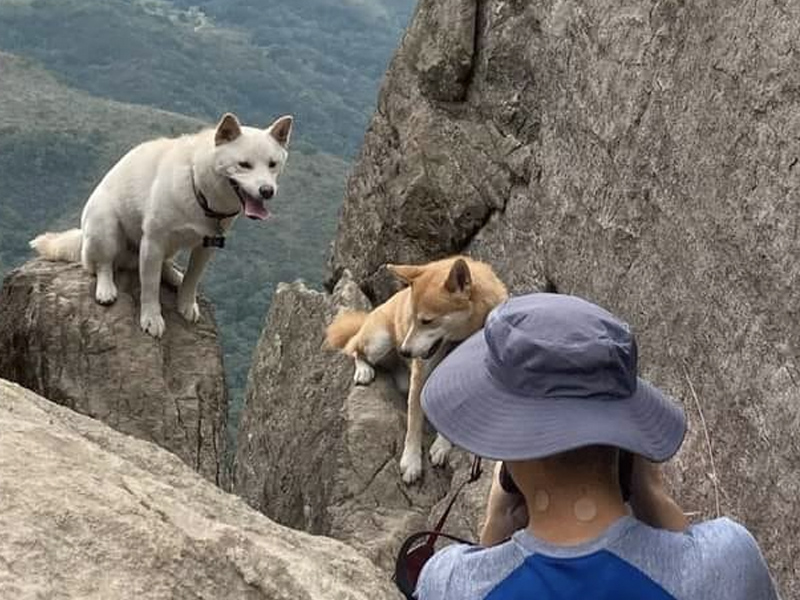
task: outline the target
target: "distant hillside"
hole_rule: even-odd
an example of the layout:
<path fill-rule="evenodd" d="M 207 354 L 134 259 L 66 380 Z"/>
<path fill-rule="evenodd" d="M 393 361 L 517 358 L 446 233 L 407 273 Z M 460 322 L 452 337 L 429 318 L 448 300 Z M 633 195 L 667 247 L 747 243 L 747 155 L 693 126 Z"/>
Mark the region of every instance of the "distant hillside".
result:
<path fill-rule="evenodd" d="M 148 138 L 196 131 L 204 125 L 201 121 L 160 110 L 101 99 L 59 83 L 54 76 L 30 60 L 0 53 L 0 246 L 0 270 L 8 269 L 29 257 L 27 241 L 44 229 L 77 226 L 81 207 L 98 180 L 127 149 Z M 292 150 L 273 211 L 276 216 L 267 224 L 242 220 L 237 223 L 228 248 L 218 254 L 209 269 L 203 288 L 214 299 L 221 330 L 230 385 L 235 397 L 241 398 L 251 351 L 260 332 L 271 294 L 278 281 L 304 278 L 312 282 L 321 280 L 328 243 L 333 236 L 347 165 L 342 159 L 322 153 L 306 154 Z"/>
<path fill-rule="evenodd" d="M 57 0 L 0 0 L 0 50 L 37 59 L 63 82 L 98 96 L 156 107 L 213 121 L 224 110 L 236 111 L 247 121 L 265 122 L 281 113 L 294 113 L 298 118 L 298 139 L 328 152 L 351 157 L 357 148 L 375 102 L 377 86 L 413 4 L 410 0 L 260 0 Z"/>

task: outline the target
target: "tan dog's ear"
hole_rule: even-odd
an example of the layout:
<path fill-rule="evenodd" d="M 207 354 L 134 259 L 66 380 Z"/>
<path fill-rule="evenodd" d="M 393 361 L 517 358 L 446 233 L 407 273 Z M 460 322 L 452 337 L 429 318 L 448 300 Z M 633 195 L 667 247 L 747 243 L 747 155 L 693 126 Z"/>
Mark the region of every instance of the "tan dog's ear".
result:
<path fill-rule="evenodd" d="M 409 284 L 423 273 L 425 267 L 414 265 L 399 265 L 387 264 L 386 266 L 387 270 L 393 274 L 397 278 Z"/>
<path fill-rule="evenodd" d="M 460 258 L 455 261 L 445 282 L 445 289 L 452 294 L 461 294 L 468 295 L 472 282 L 470 270 L 467 264 L 463 259 Z"/>
<path fill-rule="evenodd" d="M 238 138 L 242 134 L 240 123 L 236 116 L 231 113 L 226 113 L 222 118 L 217 126 L 215 137 L 215 145 L 219 146 L 223 144 L 231 142 Z"/>
<path fill-rule="evenodd" d="M 289 142 L 293 125 L 293 118 L 290 114 L 277 119 L 267 130 L 270 134 L 281 146 L 286 147 Z"/>

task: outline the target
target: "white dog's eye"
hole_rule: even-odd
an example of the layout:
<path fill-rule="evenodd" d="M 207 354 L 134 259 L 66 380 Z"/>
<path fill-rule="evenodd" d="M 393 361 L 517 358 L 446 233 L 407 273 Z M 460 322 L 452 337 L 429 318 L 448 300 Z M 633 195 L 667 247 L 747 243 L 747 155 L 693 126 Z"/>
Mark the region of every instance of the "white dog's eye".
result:
<path fill-rule="evenodd" d="M 243 168 L 244 169 L 250 169 L 252 168 L 252 164 L 250 162 L 246 161 L 243 161 L 238 163 L 239 167 Z"/>
<path fill-rule="evenodd" d="M 434 319 L 426 318 L 420 318 L 420 324 L 424 326 L 425 326 L 429 325 L 433 323 Z"/>
<path fill-rule="evenodd" d="M 271 169 L 275 168 L 277 166 L 277 162 L 273 160 L 271 160 L 270 162 L 269 160 L 268 167 Z"/>

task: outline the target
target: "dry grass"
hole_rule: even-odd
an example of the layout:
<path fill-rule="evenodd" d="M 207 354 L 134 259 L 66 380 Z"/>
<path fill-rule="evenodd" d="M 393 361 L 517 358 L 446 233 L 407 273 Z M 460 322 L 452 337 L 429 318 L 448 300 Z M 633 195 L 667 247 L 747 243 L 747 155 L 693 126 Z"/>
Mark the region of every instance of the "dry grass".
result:
<path fill-rule="evenodd" d="M 718 478 L 710 436 L 700 400 L 697 394 L 694 386 L 689 376 L 688 369 L 684 363 L 683 368 L 684 376 L 688 385 L 700 418 L 700 420 L 704 435 L 712 473 L 711 471 L 710 477 L 713 485 L 714 492 L 716 517 L 721 517 L 721 507 Z"/>

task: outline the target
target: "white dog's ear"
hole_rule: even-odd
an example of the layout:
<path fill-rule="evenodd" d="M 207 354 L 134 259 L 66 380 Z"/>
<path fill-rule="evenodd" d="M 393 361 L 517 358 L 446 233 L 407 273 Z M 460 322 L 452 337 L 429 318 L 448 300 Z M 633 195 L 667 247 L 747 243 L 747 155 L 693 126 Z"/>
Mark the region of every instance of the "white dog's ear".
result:
<path fill-rule="evenodd" d="M 226 113 L 222 118 L 217 126 L 215 137 L 215 143 L 217 146 L 234 141 L 236 139 L 242 134 L 240 123 L 236 116 L 231 113 Z"/>
<path fill-rule="evenodd" d="M 293 123 L 293 118 L 290 114 L 277 119 L 267 130 L 270 134 L 281 146 L 286 147 L 288 144 L 290 139 Z"/>
<path fill-rule="evenodd" d="M 414 265 L 400 265 L 386 264 L 386 269 L 397 278 L 409 284 L 423 273 L 424 269 L 423 267 Z"/>
<path fill-rule="evenodd" d="M 445 289 L 452 294 L 463 294 L 468 295 L 470 290 L 472 279 L 468 264 L 461 257 L 455 261 L 445 282 Z"/>

